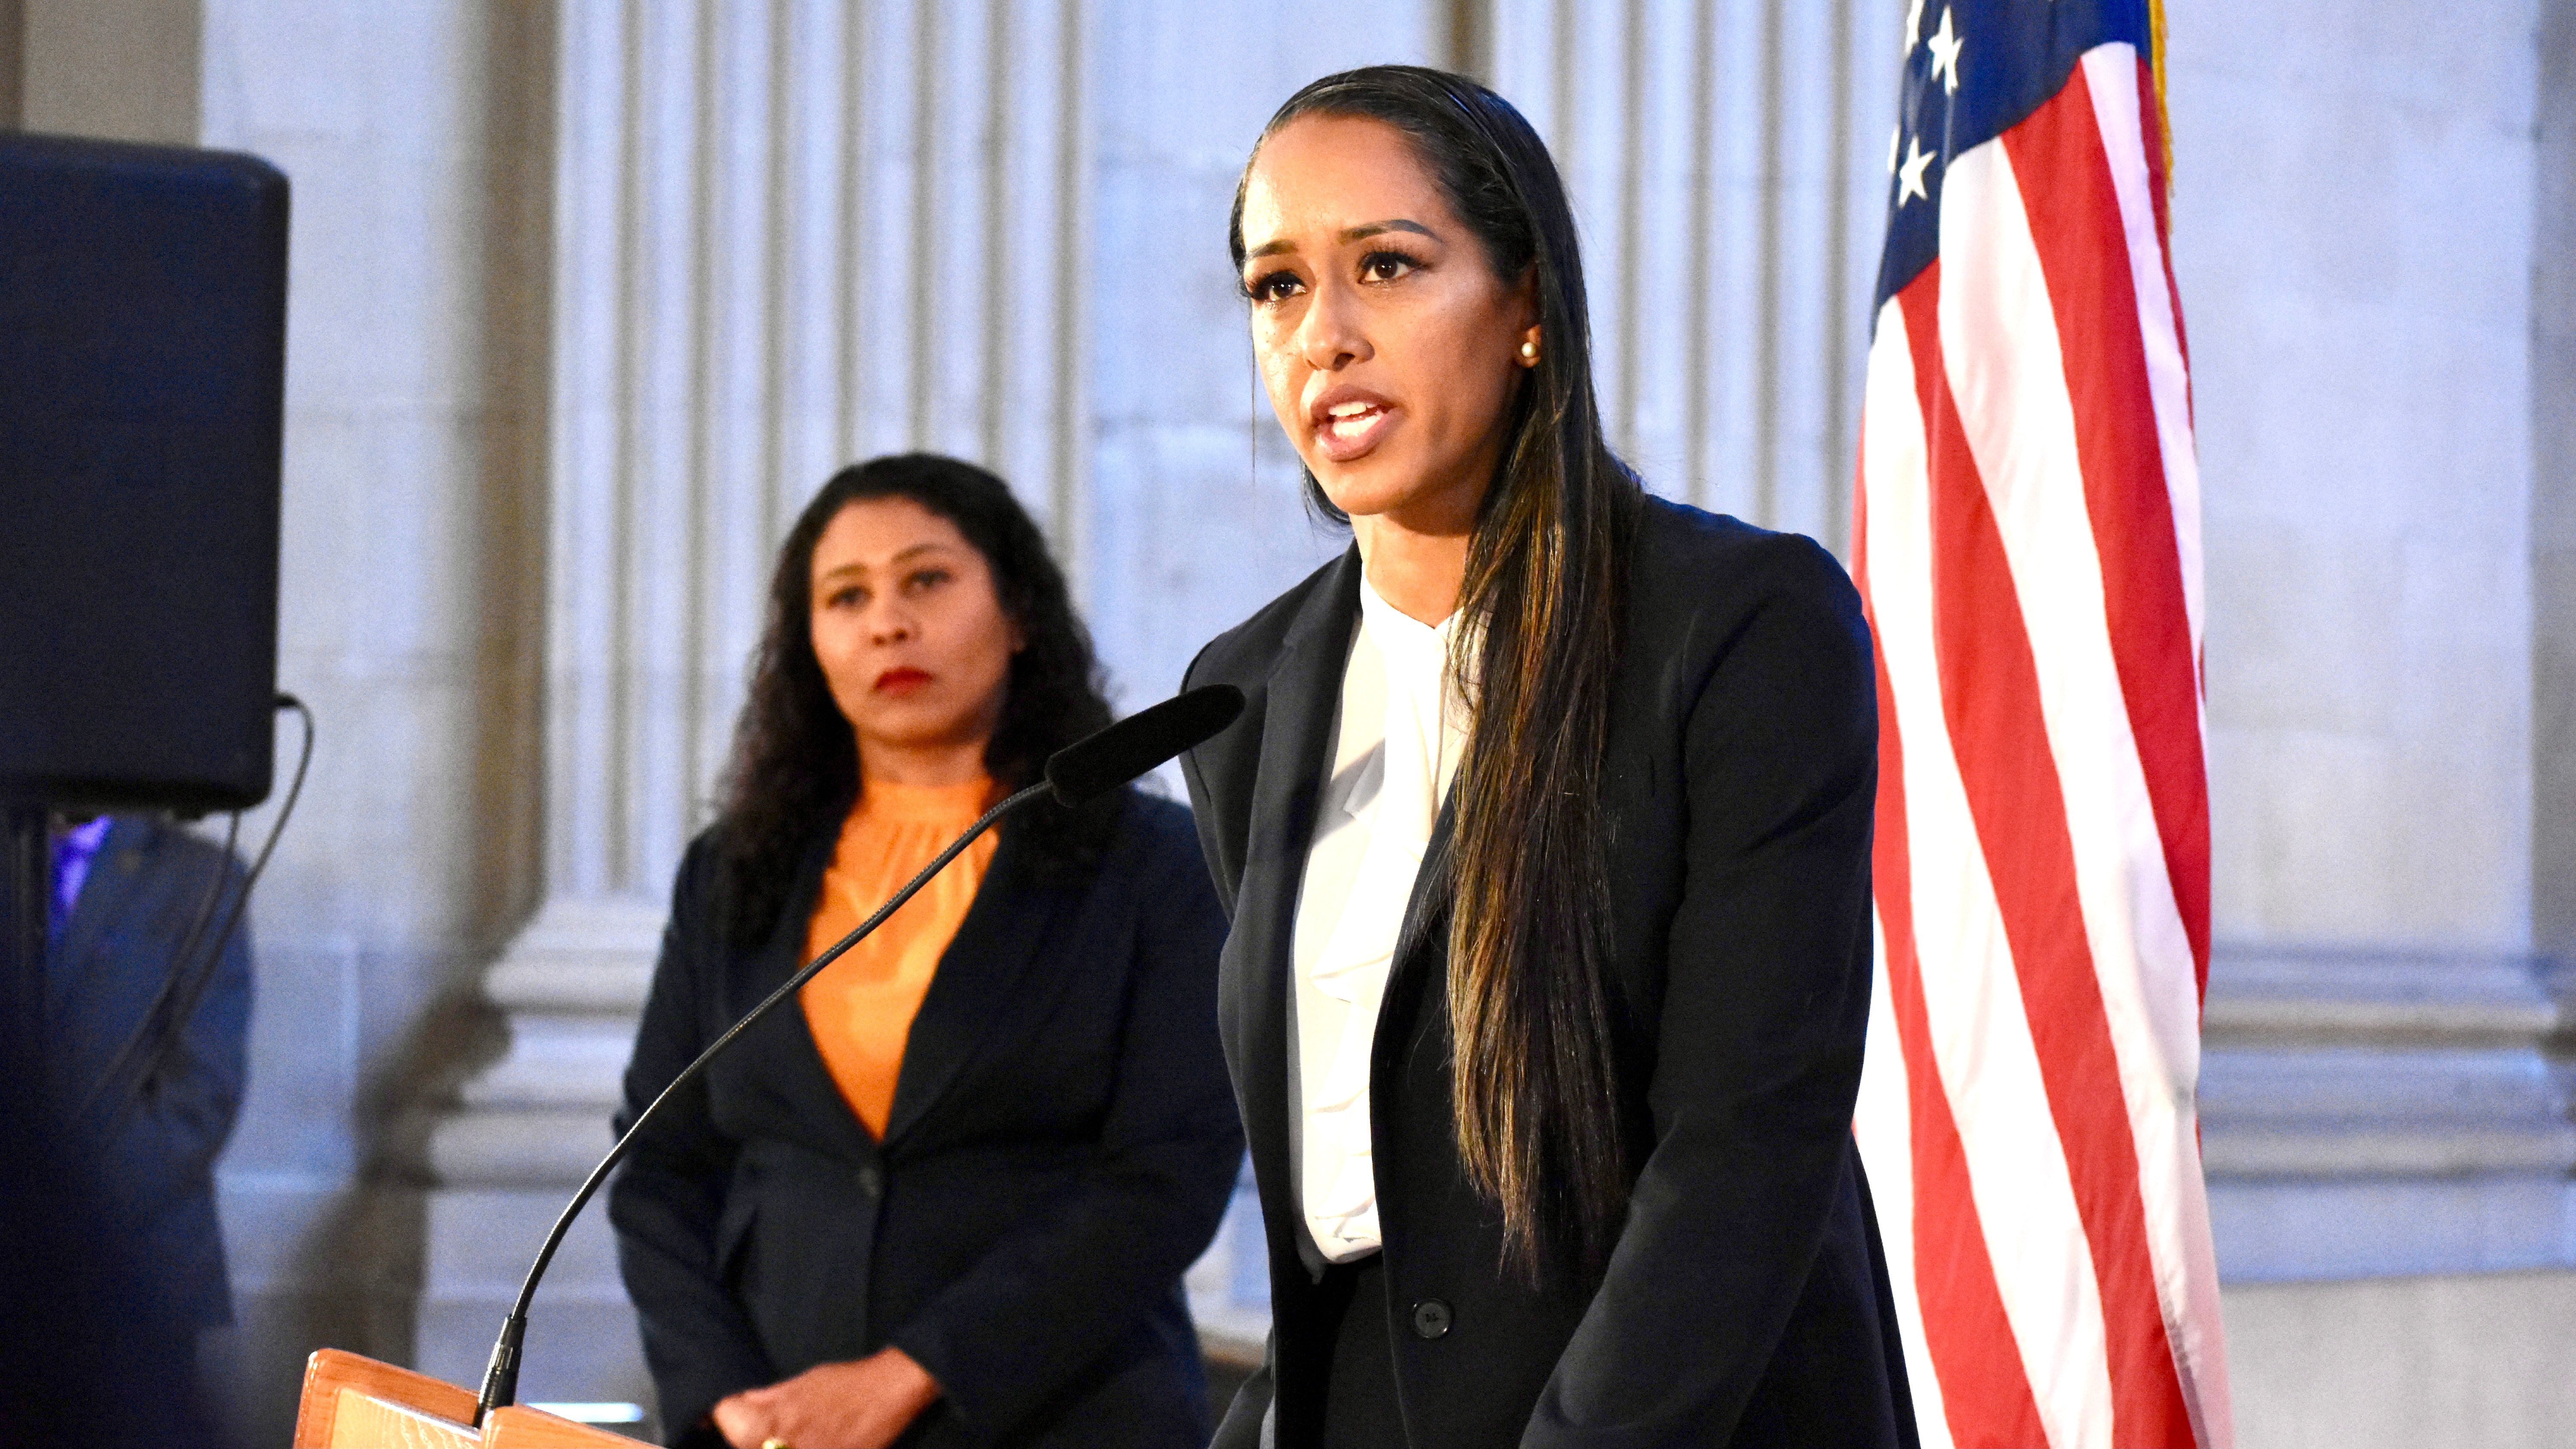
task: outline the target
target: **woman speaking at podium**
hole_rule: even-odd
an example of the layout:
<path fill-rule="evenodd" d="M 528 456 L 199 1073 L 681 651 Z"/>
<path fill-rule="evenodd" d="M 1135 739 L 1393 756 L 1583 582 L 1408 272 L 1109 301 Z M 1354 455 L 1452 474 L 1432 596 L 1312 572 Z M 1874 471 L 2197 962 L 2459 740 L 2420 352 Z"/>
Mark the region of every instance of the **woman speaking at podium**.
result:
<path fill-rule="evenodd" d="M 1204 1445 L 1206 1393 L 1179 1278 L 1214 1234 L 1241 1160 L 1241 1138 L 1214 1028 L 1214 968 L 1224 926 L 1184 809 L 1124 789 L 1079 812 L 1042 804 L 982 838 L 900 911 L 738 1044 L 641 1139 L 611 1190 L 611 1214 L 664 1417 L 675 1443 L 739 1446 Z M 688 850 L 625 1087 L 624 1125 L 713 1038 L 812 956 L 852 929 L 1003 793 L 1034 780 L 1052 751 L 1108 722 L 1089 643 L 1036 529 L 997 477 L 954 459 L 884 457 L 835 476 L 805 510 L 782 545 L 722 815 Z"/>
<path fill-rule="evenodd" d="M 1223 1449 L 1911 1444 L 1914 1436 L 1885 1272 L 1851 1129 L 1872 967 L 1869 859 L 1876 754 L 1873 664 L 1856 592 L 1818 545 L 1653 499 L 1606 446 L 1594 398 L 1576 228 L 1552 160 L 1519 113 L 1473 81 L 1415 67 L 1376 67 L 1314 82 L 1272 118 L 1239 186 L 1231 238 L 1262 381 L 1323 511 L 1349 519 L 1356 547 L 1205 648 L 1189 677 L 1246 691 L 1243 722 L 1184 758 L 1199 827 L 1232 922 L 1221 972 L 1220 1020 L 1249 1135 L 1269 1238 L 1274 1329 L 1268 1358 L 1218 1432 Z"/>

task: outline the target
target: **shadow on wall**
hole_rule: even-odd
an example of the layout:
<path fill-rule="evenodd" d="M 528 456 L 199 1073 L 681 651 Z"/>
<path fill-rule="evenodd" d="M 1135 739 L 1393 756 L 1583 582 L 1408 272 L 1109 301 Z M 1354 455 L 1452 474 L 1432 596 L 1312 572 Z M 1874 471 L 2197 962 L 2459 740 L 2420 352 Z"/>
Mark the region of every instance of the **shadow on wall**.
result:
<path fill-rule="evenodd" d="M 227 1199 L 227 1242 L 254 1249 L 251 1262 L 235 1247 L 235 1322 L 208 1337 L 204 1355 L 207 1382 L 219 1387 L 241 1443 L 253 1445 L 285 1444 L 291 1437 L 305 1361 L 314 1349 L 336 1346 L 406 1366 L 416 1360 L 416 1308 L 425 1288 L 426 1141 L 433 1118 L 424 1103 L 447 1098 L 505 1049 L 500 1016 L 471 991 L 470 976 L 415 1019 L 400 1042 L 371 1073 L 352 1116 L 365 1153 L 357 1180 L 322 1198 L 300 1233 L 292 1224 L 235 1222 L 232 1216 L 246 1206 L 284 1214 L 293 1198 L 244 1194 Z M 263 1254 L 257 1244 L 281 1236 L 287 1241 Z M 458 965 L 485 959 L 469 952 Z"/>

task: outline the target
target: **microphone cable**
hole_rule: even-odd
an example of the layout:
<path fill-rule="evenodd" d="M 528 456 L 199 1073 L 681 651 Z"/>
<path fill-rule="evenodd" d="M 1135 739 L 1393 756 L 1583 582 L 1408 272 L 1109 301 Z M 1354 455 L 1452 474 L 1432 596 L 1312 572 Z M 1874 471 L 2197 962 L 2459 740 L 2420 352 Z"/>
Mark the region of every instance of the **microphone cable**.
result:
<path fill-rule="evenodd" d="M 205 909 L 174 955 L 174 967 L 153 1001 L 69 1120 L 80 1121 L 113 1092 L 101 1140 L 112 1138 L 160 1072 L 171 1049 L 182 1036 L 241 921 L 252 892 L 264 872 L 295 809 L 307 777 L 316 741 L 316 722 L 310 709 L 295 695 L 279 693 L 273 707 L 297 714 L 304 735 L 290 786 L 260 850 L 240 884 L 218 933 L 202 956 L 189 956 L 230 872 L 241 812 L 233 812 L 223 857 L 218 861 Z M 123 1086 L 116 1085 L 139 1062 Z"/>
<path fill-rule="evenodd" d="M 554 1222 L 520 1286 L 492 1350 L 472 1423 L 479 1427 L 493 1410 L 514 1404 L 533 1294 L 575 1219 L 661 1111 L 735 1041 L 867 935 L 917 893 L 971 843 L 1015 809 L 1045 794 L 1071 808 L 1120 786 L 1217 734 L 1242 712 L 1245 698 L 1233 685 L 1210 685 L 1186 692 L 1101 729 L 1048 757 L 1042 777 L 992 806 L 858 926 L 787 979 L 696 1054 L 630 1121 Z"/>
<path fill-rule="evenodd" d="M 514 1404 L 525 1334 L 535 1291 L 575 1219 L 651 1122 L 734 1041 L 841 956 L 911 898 L 977 838 L 1011 811 L 1054 788 L 1043 778 L 993 806 L 862 923 L 790 977 L 707 1045 L 628 1123 L 607 1154 L 586 1177 L 550 1229 L 521 1284 L 489 1360 L 473 1423 L 479 1427 L 492 1410 Z"/>

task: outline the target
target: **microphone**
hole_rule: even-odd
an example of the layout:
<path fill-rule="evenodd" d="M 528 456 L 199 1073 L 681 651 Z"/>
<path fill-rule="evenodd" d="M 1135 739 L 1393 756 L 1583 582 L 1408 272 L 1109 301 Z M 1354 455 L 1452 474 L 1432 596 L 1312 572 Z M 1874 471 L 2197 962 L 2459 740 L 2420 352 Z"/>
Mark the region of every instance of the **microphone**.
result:
<path fill-rule="evenodd" d="M 550 1230 L 520 1288 L 492 1351 L 473 1422 L 478 1428 L 491 1411 L 514 1403 L 528 1313 L 537 1287 L 573 1221 L 647 1126 L 681 1089 L 698 1078 L 740 1036 L 875 929 L 978 837 L 1005 815 L 1044 794 L 1067 806 L 1078 806 L 1119 787 L 1221 732 L 1239 716 L 1245 704 L 1241 691 L 1230 685 L 1209 685 L 1186 692 L 1119 721 L 1051 755 L 1040 779 L 991 808 L 855 929 L 811 961 L 712 1042 L 639 1113 L 581 1185 Z"/>
<path fill-rule="evenodd" d="M 1076 806 L 1131 781 L 1222 731 L 1239 716 L 1245 704 L 1241 691 L 1229 685 L 1209 685 L 1175 696 L 1103 729 L 1055 753 L 1046 763 L 1043 775 L 1062 804 Z"/>

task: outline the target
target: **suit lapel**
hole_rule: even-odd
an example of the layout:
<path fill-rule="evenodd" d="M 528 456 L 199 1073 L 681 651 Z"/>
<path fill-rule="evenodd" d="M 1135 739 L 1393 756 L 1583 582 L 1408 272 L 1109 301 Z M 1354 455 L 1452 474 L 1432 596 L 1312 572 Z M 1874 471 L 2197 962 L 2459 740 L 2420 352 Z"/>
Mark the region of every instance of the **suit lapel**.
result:
<path fill-rule="evenodd" d="M 884 1140 L 891 1145 L 905 1136 L 953 1085 L 977 1043 L 1005 1015 L 1033 961 L 1056 906 L 1058 893 L 1040 884 L 1022 832 L 1005 823 L 1000 844 L 963 922 L 943 955 L 909 1030 Z"/>
<path fill-rule="evenodd" d="M 1442 802 L 1423 859 L 1412 885 L 1389 971 L 1396 974 L 1405 974 L 1425 948 L 1446 944 L 1437 935 L 1447 923 L 1452 896 L 1449 877 L 1453 866 L 1451 856 L 1454 828 L 1454 792 Z"/>
<path fill-rule="evenodd" d="M 1454 900 L 1451 882 L 1455 792 L 1436 815 L 1434 830 L 1413 883 L 1399 931 L 1371 1042 L 1371 1107 L 1374 1131 L 1386 1131 L 1384 1114 L 1390 1091 L 1401 1092 L 1408 1044 L 1419 1039 L 1432 1012 L 1446 1012 L 1447 927 Z M 1389 1209 L 1382 1184 L 1380 1208 L 1382 1218 Z"/>
<path fill-rule="evenodd" d="M 1332 741 L 1340 685 L 1358 612 L 1359 562 L 1355 548 L 1345 554 L 1287 632 L 1263 693 L 1261 751 L 1252 794 L 1244 868 L 1232 930 L 1224 950 L 1224 970 L 1231 983 L 1229 1034 L 1239 1045 L 1238 1088 L 1244 1095 L 1248 1130 L 1257 1156 L 1267 1156 L 1294 1193 L 1288 1154 L 1288 1053 L 1295 911 Z"/>
<path fill-rule="evenodd" d="M 840 1092 L 821 1056 L 800 1001 L 784 1002 L 753 1031 L 760 1041 L 742 1043 L 742 1049 L 757 1052 L 761 1087 L 785 1097 L 791 1106 L 784 1116 L 802 1131 L 815 1133 L 814 1148 L 862 1163 L 874 1160 L 878 1148 Z M 806 963 L 804 950 L 813 909 L 835 837 L 827 835 L 808 851 L 788 908 L 769 941 L 744 964 L 740 995 L 729 1004 L 731 1015 L 739 1016 L 767 997 Z"/>

